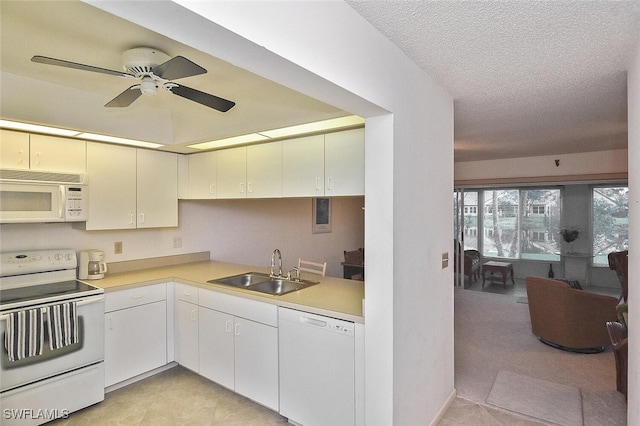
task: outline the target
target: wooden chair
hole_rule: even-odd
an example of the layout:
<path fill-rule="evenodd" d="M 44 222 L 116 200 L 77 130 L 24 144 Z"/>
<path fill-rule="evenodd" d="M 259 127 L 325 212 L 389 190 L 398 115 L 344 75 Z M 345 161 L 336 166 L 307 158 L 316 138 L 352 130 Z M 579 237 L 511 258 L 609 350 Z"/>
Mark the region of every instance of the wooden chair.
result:
<path fill-rule="evenodd" d="M 622 288 L 621 295 L 619 300 L 627 301 L 628 289 L 628 250 L 623 251 L 608 253 L 608 258 L 609 268 L 615 271 L 617 275 L 620 282 Z"/>
<path fill-rule="evenodd" d="M 306 272 L 315 274 L 325 276 L 326 270 L 326 262 L 322 263 L 315 262 L 303 260 L 299 258 L 298 263 L 298 268 L 300 272 Z"/>
<path fill-rule="evenodd" d="M 628 340 L 627 333 L 622 324 L 618 322 L 606 322 L 607 328 L 610 338 L 616 365 L 616 387 L 618 391 L 624 394 L 626 399 L 628 386 L 627 382 L 628 366 Z"/>

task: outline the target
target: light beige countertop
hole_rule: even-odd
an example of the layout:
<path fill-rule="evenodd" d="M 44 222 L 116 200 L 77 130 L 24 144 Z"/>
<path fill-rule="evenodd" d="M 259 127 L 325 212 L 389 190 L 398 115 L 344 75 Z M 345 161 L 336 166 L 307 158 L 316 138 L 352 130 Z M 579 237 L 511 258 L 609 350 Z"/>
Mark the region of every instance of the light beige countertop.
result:
<path fill-rule="evenodd" d="M 191 285 L 276 305 L 360 323 L 365 323 L 362 309 L 364 294 L 364 282 L 302 273 L 302 278 L 313 281 L 320 281 L 317 285 L 298 291 L 279 296 L 274 296 L 243 289 L 208 283 L 207 281 L 248 272 L 268 272 L 267 268 L 214 261 L 197 262 L 150 268 L 125 272 L 109 273 L 103 279 L 87 281 L 91 284 L 103 288 L 106 293 L 155 283 L 174 282 Z"/>

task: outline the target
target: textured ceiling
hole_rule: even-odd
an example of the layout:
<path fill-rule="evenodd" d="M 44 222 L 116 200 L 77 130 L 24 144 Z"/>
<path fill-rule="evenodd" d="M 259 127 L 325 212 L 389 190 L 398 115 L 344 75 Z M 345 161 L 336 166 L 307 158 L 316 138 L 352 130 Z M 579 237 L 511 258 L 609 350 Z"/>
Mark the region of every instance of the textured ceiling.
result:
<path fill-rule="evenodd" d="M 627 148 L 626 70 L 634 44 L 640 40 L 640 1 L 371 1 L 361 2 L 348 0 L 349 4 L 442 85 L 455 99 L 455 159 L 460 161 L 556 154 Z"/>

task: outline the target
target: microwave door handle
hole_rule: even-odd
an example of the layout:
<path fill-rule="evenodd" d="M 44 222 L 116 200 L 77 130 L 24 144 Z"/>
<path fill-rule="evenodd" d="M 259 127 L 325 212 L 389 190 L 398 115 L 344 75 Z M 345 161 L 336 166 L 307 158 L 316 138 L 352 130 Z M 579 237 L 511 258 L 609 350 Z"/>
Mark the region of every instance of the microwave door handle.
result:
<path fill-rule="evenodd" d="M 63 218 L 64 208 L 65 208 L 64 203 L 64 187 L 65 186 L 61 185 L 59 187 L 59 216 L 57 216 L 61 219 Z"/>

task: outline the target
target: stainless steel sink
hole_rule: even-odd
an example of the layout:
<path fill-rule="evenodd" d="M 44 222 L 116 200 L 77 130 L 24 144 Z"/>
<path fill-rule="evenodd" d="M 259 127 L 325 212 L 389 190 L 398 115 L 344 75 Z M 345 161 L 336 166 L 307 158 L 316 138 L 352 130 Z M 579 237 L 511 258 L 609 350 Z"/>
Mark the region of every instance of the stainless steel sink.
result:
<path fill-rule="evenodd" d="M 267 294 L 274 295 L 281 295 L 305 289 L 319 283 L 306 280 L 295 281 L 284 278 L 271 277 L 267 274 L 256 272 L 249 272 L 241 274 L 207 281 L 210 283 L 226 285 L 238 288 L 242 288 Z"/>

